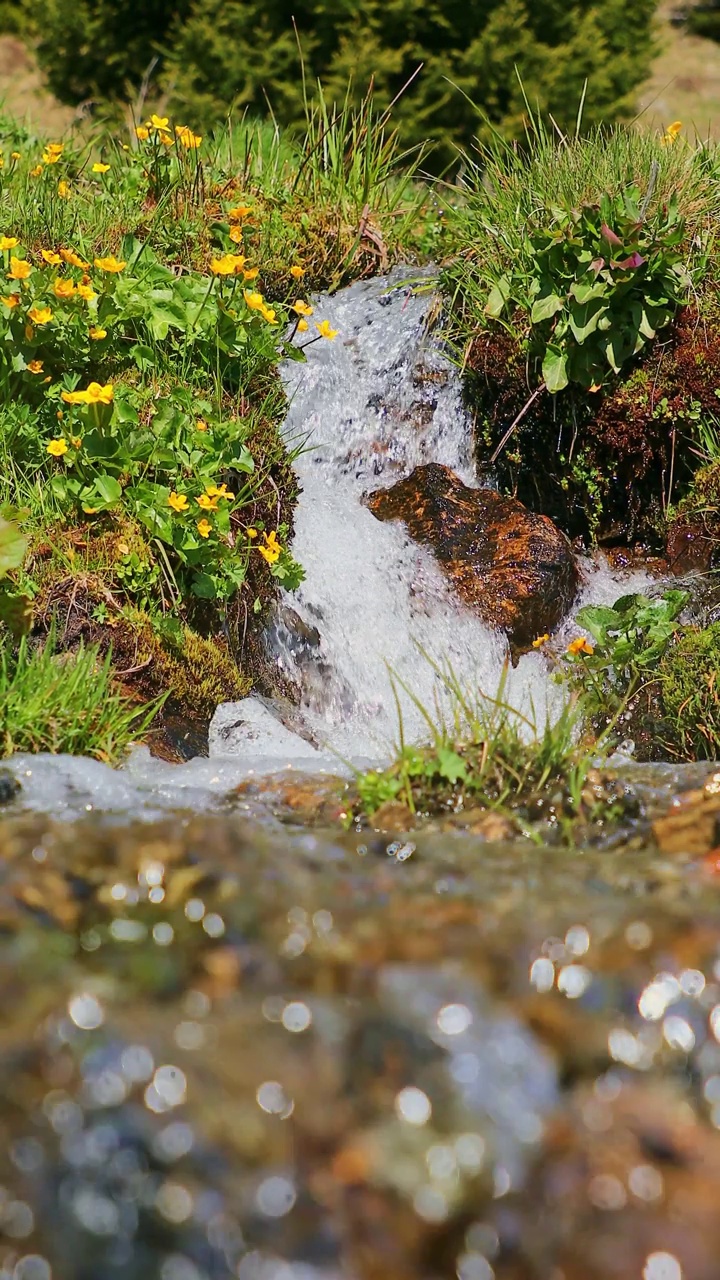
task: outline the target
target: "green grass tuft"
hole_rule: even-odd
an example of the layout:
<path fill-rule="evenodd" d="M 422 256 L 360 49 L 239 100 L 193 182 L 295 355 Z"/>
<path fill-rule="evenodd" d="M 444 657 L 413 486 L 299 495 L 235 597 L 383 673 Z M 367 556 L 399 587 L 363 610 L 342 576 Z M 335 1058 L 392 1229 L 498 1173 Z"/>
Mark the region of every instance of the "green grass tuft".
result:
<path fill-rule="evenodd" d="M 0 646 L 0 755 L 6 757 L 18 752 L 86 755 L 114 764 L 120 760 L 130 744 L 144 735 L 158 711 L 160 702 L 139 707 L 113 689 L 111 653 L 100 658 L 97 648 L 80 645 L 75 653 L 64 655 L 56 652 L 54 630 L 41 647 L 33 648 L 26 636 L 15 646 L 6 640 Z"/>

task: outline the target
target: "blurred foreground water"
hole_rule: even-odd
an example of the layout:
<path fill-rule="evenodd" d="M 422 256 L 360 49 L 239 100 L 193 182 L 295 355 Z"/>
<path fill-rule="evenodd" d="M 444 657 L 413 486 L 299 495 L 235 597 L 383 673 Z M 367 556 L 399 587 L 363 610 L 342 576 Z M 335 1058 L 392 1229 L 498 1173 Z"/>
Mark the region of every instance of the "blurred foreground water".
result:
<path fill-rule="evenodd" d="M 132 825 L 98 817 L 58 823 L 36 815 L 9 816 L 0 828 L 0 1275 L 25 1280 L 367 1280 L 459 1277 L 468 1280 L 717 1280 L 720 1252 L 720 892 L 704 870 L 686 858 L 663 858 L 638 832 L 616 850 L 550 850 L 529 844 L 491 845 L 450 833 L 396 839 L 259 824 L 230 813 Z"/>

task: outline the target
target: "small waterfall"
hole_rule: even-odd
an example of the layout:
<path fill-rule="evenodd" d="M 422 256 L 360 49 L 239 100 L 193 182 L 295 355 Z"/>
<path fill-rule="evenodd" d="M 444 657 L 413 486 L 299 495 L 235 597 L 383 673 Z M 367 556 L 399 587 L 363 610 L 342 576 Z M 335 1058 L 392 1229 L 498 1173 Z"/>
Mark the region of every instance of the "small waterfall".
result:
<path fill-rule="evenodd" d="M 299 727 L 303 735 L 347 759 L 385 759 L 398 736 L 398 714 L 391 673 L 400 699 L 404 736 L 410 742 L 427 736 L 427 726 L 414 700 L 401 690 L 403 684 L 430 711 L 443 694 L 433 664 L 449 664 L 463 686 L 493 695 L 499 688 L 507 642 L 456 601 L 430 550 L 412 543 L 401 524 L 379 523 L 362 502 L 364 493 L 387 486 L 423 462 L 438 461 L 452 468 L 467 484 L 478 484 L 472 458 L 472 427 L 462 403 L 460 374 L 443 352 L 427 321 L 437 296 L 405 268 L 317 301 L 316 312 L 340 332 L 334 342 L 314 342 L 307 363 L 287 362 L 282 373 L 291 405 L 283 433 L 289 447 L 305 442 L 294 466 L 302 489 L 296 513 L 293 551 L 308 575 L 298 591 L 286 594 L 269 641 L 278 665 L 302 690 Z M 525 655 L 510 673 L 504 698 L 540 723 L 562 697 L 541 652 Z M 231 708 L 221 708 L 210 743 L 213 753 L 246 753 L 252 748 L 235 713 L 233 727 L 221 732 Z M 607 568 L 592 570 L 584 594 L 598 601 L 614 599 L 619 592 Z M 280 734 L 277 755 L 286 754 L 286 742 Z"/>

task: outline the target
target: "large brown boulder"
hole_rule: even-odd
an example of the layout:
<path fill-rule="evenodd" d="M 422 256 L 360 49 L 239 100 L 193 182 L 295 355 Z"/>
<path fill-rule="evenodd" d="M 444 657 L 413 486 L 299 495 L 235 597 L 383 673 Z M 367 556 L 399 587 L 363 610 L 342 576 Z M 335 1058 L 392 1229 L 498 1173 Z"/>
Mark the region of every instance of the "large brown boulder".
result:
<path fill-rule="evenodd" d="M 518 501 L 490 489 L 473 489 L 465 485 L 448 467 L 434 463 L 417 467 L 411 475 L 387 489 L 375 491 L 366 498 L 367 505 L 379 520 L 402 520 L 412 538 L 430 547 L 461 599 L 490 625 L 505 631 L 514 650 L 523 651 L 537 637 L 553 630 L 572 605 L 578 583 L 578 570 L 569 541 L 548 517 L 531 513 Z"/>

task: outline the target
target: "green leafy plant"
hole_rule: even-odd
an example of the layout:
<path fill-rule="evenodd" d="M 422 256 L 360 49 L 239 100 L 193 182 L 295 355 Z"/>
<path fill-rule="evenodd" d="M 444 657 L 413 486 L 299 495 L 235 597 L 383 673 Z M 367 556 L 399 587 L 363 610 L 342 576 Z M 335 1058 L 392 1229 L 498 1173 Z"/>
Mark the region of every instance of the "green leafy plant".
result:
<path fill-rule="evenodd" d="M 586 606 L 577 613 L 576 622 L 593 636 L 594 645 L 581 637 L 570 644 L 563 659 L 572 683 L 581 694 L 583 709 L 591 719 L 614 717 L 627 703 L 643 682 L 653 678 L 656 668 L 680 625 L 679 618 L 690 597 L 685 590 L 669 589 L 653 600 L 639 593 L 629 594 L 617 600 L 613 606 Z"/>
<path fill-rule="evenodd" d="M 526 254 L 515 272 L 502 275 L 491 291 L 484 311 L 494 320 L 519 307 L 528 320 L 528 349 L 530 358 L 540 363 L 546 389 L 555 394 L 573 382 L 585 389 L 599 389 L 610 374 L 617 374 L 673 320 L 679 308 L 687 301 L 691 280 L 684 264 L 683 243 L 686 231 L 674 197 L 655 217 L 648 219 L 637 185 L 614 197 L 605 194 L 597 205 L 584 205 L 577 209 L 554 209 L 550 226 L 528 233 Z"/>

